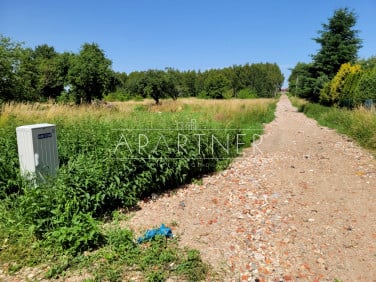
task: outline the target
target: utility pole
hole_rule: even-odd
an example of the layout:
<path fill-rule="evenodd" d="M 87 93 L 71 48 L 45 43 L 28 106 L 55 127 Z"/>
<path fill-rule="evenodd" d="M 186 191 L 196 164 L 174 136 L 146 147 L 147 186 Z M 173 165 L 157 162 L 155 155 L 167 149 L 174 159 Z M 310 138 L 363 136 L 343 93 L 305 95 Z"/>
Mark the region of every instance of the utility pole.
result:
<path fill-rule="evenodd" d="M 296 82 L 296 87 L 294 96 L 298 95 L 297 94 L 298 85 L 299 79 L 299 75 L 297 75 Z"/>

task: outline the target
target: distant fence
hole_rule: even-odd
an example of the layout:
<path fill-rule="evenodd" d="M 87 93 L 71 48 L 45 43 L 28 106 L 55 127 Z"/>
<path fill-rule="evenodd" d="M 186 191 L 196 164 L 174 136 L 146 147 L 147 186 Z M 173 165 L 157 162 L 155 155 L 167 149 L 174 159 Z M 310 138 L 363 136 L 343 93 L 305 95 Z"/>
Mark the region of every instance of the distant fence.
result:
<path fill-rule="evenodd" d="M 370 109 L 374 107 L 375 105 L 376 100 L 370 99 L 366 99 L 368 100 L 365 100 L 363 104 L 365 108 L 366 108 Z"/>
<path fill-rule="evenodd" d="M 346 107 L 351 109 L 357 106 L 361 106 L 369 110 L 375 110 L 376 106 L 376 99 L 365 99 L 361 101 L 353 99 L 344 99 L 340 104 L 341 106 Z"/>

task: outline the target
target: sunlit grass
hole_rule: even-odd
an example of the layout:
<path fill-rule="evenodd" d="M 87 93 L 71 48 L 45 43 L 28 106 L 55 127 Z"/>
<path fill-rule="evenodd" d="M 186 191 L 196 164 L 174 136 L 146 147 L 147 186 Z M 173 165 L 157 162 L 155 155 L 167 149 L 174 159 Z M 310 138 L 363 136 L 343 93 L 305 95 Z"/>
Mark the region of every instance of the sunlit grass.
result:
<path fill-rule="evenodd" d="M 0 126 L 5 125 L 10 118 L 25 122 L 35 123 L 50 122 L 56 120 L 73 121 L 84 118 L 111 119 L 131 117 L 137 109 L 142 109 L 146 112 L 153 113 L 177 113 L 186 111 L 196 112 L 219 121 L 231 120 L 236 114 L 250 112 L 260 112 L 260 114 L 267 112 L 269 104 L 273 103 L 274 99 L 247 99 L 215 100 L 209 100 L 193 98 L 183 98 L 175 101 L 171 99 L 162 100 L 160 104 L 156 105 L 152 99 L 145 99 L 141 101 L 113 102 L 104 104 L 84 105 L 64 105 L 49 103 L 11 103 L 2 105 L 0 120 Z"/>
<path fill-rule="evenodd" d="M 293 97 L 289 97 L 294 106 L 298 107 L 299 110 L 303 112 L 309 117 L 316 119 L 320 124 L 334 129 L 343 134 L 350 136 L 362 146 L 375 152 L 376 152 L 376 112 L 374 108 L 368 109 L 361 107 L 352 110 L 344 108 L 331 107 L 327 107 L 317 104 L 309 103 L 305 100 Z"/>

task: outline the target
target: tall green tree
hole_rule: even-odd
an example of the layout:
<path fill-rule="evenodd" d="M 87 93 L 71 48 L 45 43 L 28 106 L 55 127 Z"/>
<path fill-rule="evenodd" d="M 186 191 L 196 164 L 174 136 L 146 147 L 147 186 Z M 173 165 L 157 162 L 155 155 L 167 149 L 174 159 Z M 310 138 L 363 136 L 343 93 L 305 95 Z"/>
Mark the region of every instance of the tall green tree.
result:
<path fill-rule="evenodd" d="M 19 78 L 17 74 L 20 63 L 22 47 L 22 44 L 14 42 L 11 39 L 0 34 L 0 102 L 12 100 L 16 98 L 16 91 L 18 87 L 19 82 Z"/>
<path fill-rule="evenodd" d="M 34 58 L 47 59 L 51 59 L 57 56 L 57 52 L 55 50 L 53 46 L 48 46 L 47 44 L 43 44 L 35 47 L 33 55 Z"/>
<path fill-rule="evenodd" d="M 110 80 L 112 76 L 112 72 L 111 68 L 112 62 L 106 58 L 104 53 L 97 44 L 93 43 L 91 44 L 85 43 L 82 47 L 78 55 L 73 57 L 72 64 L 69 70 L 69 82 L 76 99 L 76 103 L 82 103 L 80 102 L 90 103 L 94 99 L 102 99 L 103 95 L 107 94 L 110 89 Z"/>
<path fill-rule="evenodd" d="M 327 75 L 321 73 L 317 78 L 317 74 L 314 69 L 313 63 L 304 63 L 298 62 L 296 66 L 292 70 L 288 80 L 289 84 L 289 91 L 296 96 L 307 99 L 313 102 L 318 102 L 321 90 L 330 80 Z"/>
<path fill-rule="evenodd" d="M 141 86 L 143 90 L 143 96 L 148 96 L 154 99 L 157 105 L 159 103 L 160 99 L 169 96 L 176 100 L 177 96 L 177 90 L 174 83 L 172 79 L 170 79 L 164 71 L 160 70 L 149 70 L 144 73 L 144 76 L 140 82 Z"/>
<path fill-rule="evenodd" d="M 339 9 L 335 11 L 333 16 L 330 18 L 328 23 L 322 24 L 323 30 L 318 31 L 319 37 L 313 39 L 322 46 L 321 47 L 317 54 L 313 56 L 313 61 L 315 69 L 317 73 L 317 77 L 324 73 L 330 80 L 334 77 L 341 65 L 348 62 L 355 63 L 357 56 L 358 49 L 361 47 L 362 40 L 358 36 L 359 31 L 354 28 L 357 19 L 356 15 L 353 11 L 349 11 L 347 7 L 343 9 Z"/>
<path fill-rule="evenodd" d="M 204 85 L 204 89 L 206 93 L 207 96 L 211 98 L 220 99 L 224 98 L 224 95 L 227 90 L 230 89 L 230 80 L 224 75 L 223 71 L 219 70 L 213 70 L 209 71 L 207 79 L 205 81 Z"/>
<path fill-rule="evenodd" d="M 30 48 L 27 48 L 22 50 L 20 58 L 20 63 L 17 71 L 17 75 L 20 80 L 20 83 L 18 83 L 17 96 L 16 100 L 21 101 L 35 101 L 40 100 L 41 97 L 38 91 L 39 77 L 38 65 L 34 57 L 34 50 Z"/>
<path fill-rule="evenodd" d="M 254 92 L 260 97 L 271 97 L 275 96 L 280 89 L 284 80 L 284 77 L 278 65 L 269 63 L 256 63 L 258 64 L 246 65 L 245 67 L 244 76 L 247 76 L 242 80 L 246 82 L 244 86 L 250 89 Z"/>
<path fill-rule="evenodd" d="M 166 82 L 168 87 L 167 90 L 167 95 L 171 97 L 174 100 L 178 100 L 176 99 L 180 96 L 185 96 L 185 90 L 184 88 L 182 76 L 180 71 L 176 69 L 170 68 L 166 68 L 165 77 Z"/>
<path fill-rule="evenodd" d="M 223 71 L 227 78 L 229 79 L 232 90 L 232 95 L 233 97 L 237 97 L 238 92 L 242 89 L 244 88 L 244 84 L 241 79 L 242 66 L 238 65 L 232 65 L 234 66 L 223 69 Z"/>
<path fill-rule="evenodd" d="M 44 44 L 36 47 L 33 54 L 34 60 L 35 65 L 38 73 L 38 78 L 37 91 L 41 97 L 45 99 L 50 98 L 57 98 L 61 94 L 64 89 L 65 83 L 66 85 L 69 66 L 69 57 L 66 53 L 60 54 L 55 51 L 54 47 Z"/>
<path fill-rule="evenodd" d="M 128 77 L 128 75 L 124 72 L 114 72 L 111 80 L 113 81 L 111 83 L 113 87 L 112 91 L 120 91 L 125 92 L 125 87 Z"/>
<path fill-rule="evenodd" d="M 182 85 L 183 91 L 182 96 L 190 96 L 192 97 L 197 96 L 196 79 L 197 81 L 197 74 L 194 70 L 192 71 L 188 71 L 182 72 L 181 77 L 182 81 Z"/>

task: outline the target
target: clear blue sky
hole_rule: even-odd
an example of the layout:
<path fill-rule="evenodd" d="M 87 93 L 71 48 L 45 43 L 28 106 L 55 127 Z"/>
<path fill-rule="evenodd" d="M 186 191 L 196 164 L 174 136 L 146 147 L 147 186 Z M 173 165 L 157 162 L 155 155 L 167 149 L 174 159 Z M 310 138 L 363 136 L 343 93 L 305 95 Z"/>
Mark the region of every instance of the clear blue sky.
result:
<path fill-rule="evenodd" d="M 137 70 L 160 69 L 171 67 L 181 70 L 204 70 L 212 68 L 221 68 L 237 64 L 265 62 L 278 63 L 285 76 L 285 84 L 290 73 L 288 69 L 294 67 L 297 62 L 311 62 L 310 54 L 315 54 L 320 47 L 312 39 L 332 15 L 335 9 L 346 7 L 354 9 L 358 16 L 357 29 L 361 31 L 359 35 L 363 40 L 363 47 L 359 52 L 360 58 L 367 58 L 376 54 L 376 0 L 317 0 L 313 1 L 295 0 L 256 0 L 126 0 L 120 1 L 68 0 L 50 1 L 32 0 L 0 0 L 0 33 L 17 41 L 25 42 L 25 46 L 32 47 L 42 44 L 53 45 L 58 52 L 67 51 L 78 52 L 82 44 L 95 42 L 104 50 L 107 57 L 113 61 L 113 70 L 129 72 Z"/>

